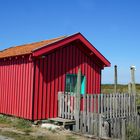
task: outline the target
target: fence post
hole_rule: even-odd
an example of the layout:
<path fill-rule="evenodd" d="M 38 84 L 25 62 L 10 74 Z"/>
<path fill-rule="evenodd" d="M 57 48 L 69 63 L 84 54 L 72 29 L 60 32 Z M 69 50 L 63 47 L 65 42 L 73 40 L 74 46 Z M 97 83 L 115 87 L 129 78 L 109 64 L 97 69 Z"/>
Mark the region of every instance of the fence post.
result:
<path fill-rule="evenodd" d="M 135 66 L 131 66 L 130 68 L 131 72 L 131 77 L 132 87 L 132 91 L 133 97 L 132 95 L 133 99 L 130 101 L 134 102 L 131 104 L 133 104 L 133 108 L 132 106 L 133 110 L 133 113 L 136 114 L 136 91 L 135 78 L 135 69 L 136 71 Z"/>
<path fill-rule="evenodd" d="M 122 136 L 121 134 L 122 138 L 122 140 L 126 140 L 126 132 L 125 128 L 126 130 L 125 125 L 125 119 L 122 119 L 122 128 L 121 132 Z"/>
<path fill-rule="evenodd" d="M 130 82 L 128 85 L 128 90 L 129 96 L 132 92 L 132 84 Z"/>
<path fill-rule="evenodd" d="M 136 93 L 135 78 L 135 66 L 131 66 L 130 68 L 131 72 L 131 76 L 132 88 L 132 92 L 134 96 Z"/>
<path fill-rule="evenodd" d="M 117 65 L 115 65 L 114 68 L 114 93 L 117 93 Z"/>
<path fill-rule="evenodd" d="M 79 131 L 79 127 L 80 123 L 79 125 L 80 120 L 79 122 L 80 108 L 80 98 L 81 94 L 80 96 L 81 88 L 81 69 L 78 70 L 77 81 L 77 89 L 75 98 L 76 102 L 75 113 L 76 127 L 76 131 L 78 132 Z"/>
<path fill-rule="evenodd" d="M 102 119 L 102 115 L 100 113 L 98 117 L 99 117 L 98 121 L 99 119 L 98 124 L 99 137 L 100 139 L 102 136 L 102 123 L 103 123 Z"/>
<path fill-rule="evenodd" d="M 85 81 L 84 85 L 85 83 L 85 90 L 84 88 L 85 92 L 84 90 L 83 101 L 83 133 L 87 132 L 86 131 L 86 104 L 87 106 L 86 102 L 87 103 L 86 99 L 87 101 L 86 96 L 86 77 L 84 83 Z"/>

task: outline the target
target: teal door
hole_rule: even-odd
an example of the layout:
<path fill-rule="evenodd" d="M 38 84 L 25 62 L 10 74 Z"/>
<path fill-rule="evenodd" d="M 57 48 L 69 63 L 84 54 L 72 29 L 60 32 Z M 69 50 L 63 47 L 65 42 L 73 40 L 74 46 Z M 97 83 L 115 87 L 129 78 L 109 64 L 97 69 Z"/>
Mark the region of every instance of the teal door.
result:
<path fill-rule="evenodd" d="M 77 74 L 67 74 L 66 77 L 66 85 L 65 83 L 66 87 L 65 85 L 65 91 L 68 92 L 76 92 L 77 82 Z M 82 75 L 81 78 L 81 94 L 85 94 L 85 80 L 86 82 L 85 78 L 86 80 L 85 76 Z"/>

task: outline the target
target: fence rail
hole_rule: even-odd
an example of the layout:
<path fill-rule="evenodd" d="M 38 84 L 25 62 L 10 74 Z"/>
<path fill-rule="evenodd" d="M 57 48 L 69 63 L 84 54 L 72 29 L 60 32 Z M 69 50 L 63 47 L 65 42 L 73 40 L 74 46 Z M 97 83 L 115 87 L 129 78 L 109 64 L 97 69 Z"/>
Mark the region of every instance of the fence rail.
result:
<path fill-rule="evenodd" d="M 76 94 L 67 92 L 59 92 L 58 95 L 58 106 L 59 110 L 58 112 L 58 116 L 62 118 L 76 120 L 76 131 L 79 131 L 83 133 L 86 133 L 98 136 L 106 136 L 104 135 L 111 136 L 117 138 L 123 137 L 123 135 L 126 131 L 126 125 L 133 123 L 138 128 L 140 128 L 140 117 L 138 116 L 137 115 L 135 99 L 135 95 L 131 94 L 124 93 L 122 94 L 118 93 L 114 94 L 91 94 L 81 95 L 79 101 L 80 99 L 79 106 L 80 106 L 78 111 L 77 109 L 77 99 Z"/>

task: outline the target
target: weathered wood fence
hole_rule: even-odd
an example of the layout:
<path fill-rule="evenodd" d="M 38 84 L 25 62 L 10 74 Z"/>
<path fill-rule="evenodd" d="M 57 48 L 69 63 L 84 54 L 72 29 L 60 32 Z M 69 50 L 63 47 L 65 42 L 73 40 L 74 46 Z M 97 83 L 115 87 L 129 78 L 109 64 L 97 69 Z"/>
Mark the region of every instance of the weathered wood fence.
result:
<path fill-rule="evenodd" d="M 76 124 L 75 131 L 90 134 L 101 137 L 108 136 L 116 138 L 124 138 L 125 140 L 126 131 L 127 133 L 126 128 L 129 124 L 134 124 L 135 128 L 140 128 L 140 118 L 137 114 L 135 99 L 135 95 L 134 94 L 120 93 L 122 94 L 117 93 L 113 94 L 90 94 L 80 95 L 79 102 L 79 112 L 76 107 L 77 98 L 75 93 L 63 92 L 59 92 L 58 95 L 58 107 L 59 109 L 58 116 L 62 118 L 69 119 L 74 119 L 76 120 Z"/>

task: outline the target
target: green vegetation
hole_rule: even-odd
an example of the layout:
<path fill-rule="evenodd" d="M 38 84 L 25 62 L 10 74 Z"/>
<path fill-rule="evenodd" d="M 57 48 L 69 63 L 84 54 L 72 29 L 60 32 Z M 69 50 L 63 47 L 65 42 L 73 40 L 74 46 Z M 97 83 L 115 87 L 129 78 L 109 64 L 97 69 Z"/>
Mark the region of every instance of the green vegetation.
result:
<path fill-rule="evenodd" d="M 0 135 L 6 136 L 7 137 L 14 138 L 16 140 L 49 140 L 45 137 L 41 136 L 33 136 L 29 135 L 21 134 L 15 132 L 9 131 L 0 131 Z"/>
<path fill-rule="evenodd" d="M 105 93 L 106 94 L 115 92 L 114 91 L 114 85 L 112 84 L 102 84 L 101 89 L 101 93 Z M 128 85 L 124 85 L 118 84 L 117 87 L 117 91 L 120 93 L 128 93 Z M 136 91 L 137 95 L 136 93 L 136 99 L 137 105 L 140 105 L 140 84 L 136 84 Z"/>
<path fill-rule="evenodd" d="M 2 124 L 6 126 L 7 125 L 11 127 L 13 127 L 17 129 L 17 130 L 21 130 L 25 132 L 28 131 L 32 131 L 30 130 L 32 125 L 31 121 L 26 120 L 14 117 L 12 117 L 4 115 L 0 115 L 0 124 Z"/>
<path fill-rule="evenodd" d="M 130 140 L 140 140 L 140 129 L 136 128 L 135 128 L 133 124 L 129 124 L 127 127 L 127 131 L 126 129 L 127 133 L 127 139 Z"/>
<path fill-rule="evenodd" d="M 15 140 L 27 140 L 53 140 L 51 139 L 58 140 L 75 140 L 80 139 L 82 138 L 77 138 L 71 134 L 66 134 L 63 132 L 58 132 L 57 130 L 53 129 L 43 129 L 37 126 L 33 126 L 32 122 L 30 121 L 19 118 L 4 115 L 0 115 L 0 135 L 7 137 L 12 138 Z"/>
<path fill-rule="evenodd" d="M 12 119 L 11 121 L 10 117 L 4 115 L 0 115 L 0 124 L 6 124 L 10 125 L 12 123 Z"/>
<path fill-rule="evenodd" d="M 114 85 L 112 84 L 102 84 L 101 89 L 101 93 L 113 93 L 114 91 Z M 117 87 L 117 91 L 121 93 L 125 93 L 128 92 L 128 85 L 124 85 L 118 84 Z M 140 93 L 140 84 L 136 84 L 136 91 L 139 95 Z"/>
<path fill-rule="evenodd" d="M 29 134 L 32 130 L 32 126 L 31 128 L 32 124 L 31 121 L 26 120 L 22 119 L 15 118 L 17 119 L 14 120 L 13 127 L 14 127 L 19 130 L 21 130 L 25 132 L 27 134 Z"/>

